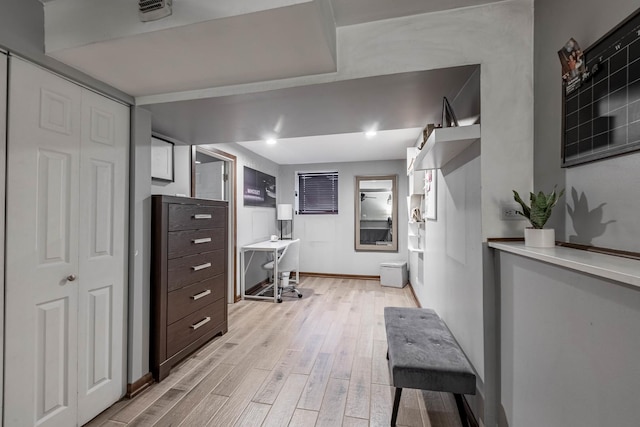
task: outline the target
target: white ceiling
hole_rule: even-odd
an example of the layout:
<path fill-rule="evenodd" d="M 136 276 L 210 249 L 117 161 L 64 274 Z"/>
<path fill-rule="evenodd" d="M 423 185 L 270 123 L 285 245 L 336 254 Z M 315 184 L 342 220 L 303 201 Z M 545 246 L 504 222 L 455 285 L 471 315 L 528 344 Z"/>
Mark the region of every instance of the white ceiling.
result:
<path fill-rule="evenodd" d="M 153 113 L 153 128 L 161 133 L 179 140 L 195 144 L 224 143 L 265 139 L 269 137 L 286 138 L 360 132 L 374 127 L 379 130 L 390 130 L 423 127 L 428 123 L 441 123 L 442 99 L 446 95 L 451 101 L 478 66 L 462 66 L 453 68 L 395 74 L 289 88 L 253 93 L 158 104 L 145 106 Z"/>
<path fill-rule="evenodd" d="M 239 142 L 240 145 L 252 151 L 281 165 L 323 163 L 348 162 L 400 159 L 406 158 L 406 147 L 414 146 L 423 127 L 406 129 L 381 131 L 369 139 L 363 132 L 307 137 L 280 139 L 273 145 L 267 144 L 264 140 L 243 142 Z M 335 154 L 339 152 L 339 160 Z"/>
<path fill-rule="evenodd" d="M 428 123 L 440 123 L 442 96 L 453 97 L 472 73 L 473 67 L 403 74 L 235 95 L 198 99 L 206 89 L 233 87 L 241 84 L 331 73 L 336 70 L 336 27 L 488 3 L 496 0 L 242 0 L 177 0 L 173 2 L 173 15 L 158 21 L 141 23 L 137 15 L 137 2 L 129 0 L 46 0 L 45 5 L 45 46 L 47 54 L 131 95 L 166 100 L 179 93 L 185 101 L 145 105 L 153 114 L 153 130 L 186 143 L 199 144 L 238 142 L 279 163 L 308 163 L 310 158 L 321 156 L 326 161 L 351 161 L 357 151 L 360 160 L 375 160 L 385 153 L 386 158 L 404 158 L 406 146 L 414 144 L 420 129 Z M 266 152 L 257 141 L 273 134 L 282 140 L 277 147 Z M 376 141 L 365 141 L 359 132 L 374 125 L 381 131 Z M 318 153 L 317 148 L 334 144 L 336 148 Z"/>

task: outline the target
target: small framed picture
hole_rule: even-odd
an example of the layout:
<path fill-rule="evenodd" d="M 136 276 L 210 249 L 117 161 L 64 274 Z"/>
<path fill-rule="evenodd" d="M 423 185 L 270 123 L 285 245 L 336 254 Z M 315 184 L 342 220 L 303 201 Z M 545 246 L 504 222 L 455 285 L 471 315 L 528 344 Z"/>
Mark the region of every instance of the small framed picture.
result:
<path fill-rule="evenodd" d="M 174 144 L 156 137 L 152 137 L 151 150 L 151 179 L 169 182 L 174 182 Z"/>
<path fill-rule="evenodd" d="M 437 176 L 437 170 L 427 170 L 425 174 L 425 218 L 429 220 L 437 220 Z"/>

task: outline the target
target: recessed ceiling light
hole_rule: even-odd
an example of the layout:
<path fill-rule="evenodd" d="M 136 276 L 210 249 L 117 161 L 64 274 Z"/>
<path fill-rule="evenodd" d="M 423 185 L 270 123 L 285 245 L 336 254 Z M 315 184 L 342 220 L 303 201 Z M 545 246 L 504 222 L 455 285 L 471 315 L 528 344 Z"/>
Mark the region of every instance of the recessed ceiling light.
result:
<path fill-rule="evenodd" d="M 278 141 L 274 138 L 268 138 L 266 141 L 267 144 L 272 145 L 276 144 L 277 142 Z"/>
<path fill-rule="evenodd" d="M 368 138 L 372 138 L 376 136 L 377 135 L 377 131 L 375 130 L 370 130 L 365 132 L 365 136 Z"/>

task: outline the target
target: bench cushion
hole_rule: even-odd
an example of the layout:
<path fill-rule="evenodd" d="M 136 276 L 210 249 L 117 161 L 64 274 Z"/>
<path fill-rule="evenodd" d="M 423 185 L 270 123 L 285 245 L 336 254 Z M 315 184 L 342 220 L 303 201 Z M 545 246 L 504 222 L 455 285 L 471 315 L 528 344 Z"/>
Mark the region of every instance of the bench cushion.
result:
<path fill-rule="evenodd" d="M 475 375 L 467 359 L 446 326 L 434 311 L 429 309 L 397 307 L 385 307 L 384 313 L 388 345 L 389 366 L 394 386 L 398 388 L 409 388 L 465 394 L 475 394 L 476 384 Z"/>

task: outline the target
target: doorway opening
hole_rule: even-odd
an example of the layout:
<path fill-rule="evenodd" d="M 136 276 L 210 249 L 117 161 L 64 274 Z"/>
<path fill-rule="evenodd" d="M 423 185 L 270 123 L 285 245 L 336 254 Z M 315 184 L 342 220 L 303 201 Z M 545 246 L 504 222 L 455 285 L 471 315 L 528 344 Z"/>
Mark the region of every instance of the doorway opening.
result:
<path fill-rule="evenodd" d="M 236 168 L 237 158 L 233 155 L 214 148 L 192 145 L 191 150 L 191 197 L 214 200 L 223 200 L 229 202 L 229 225 L 228 270 L 233 272 L 228 279 L 228 303 L 235 303 L 241 299 L 238 291 L 237 280 L 237 207 L 236 195 L 237 191 Z"/>

